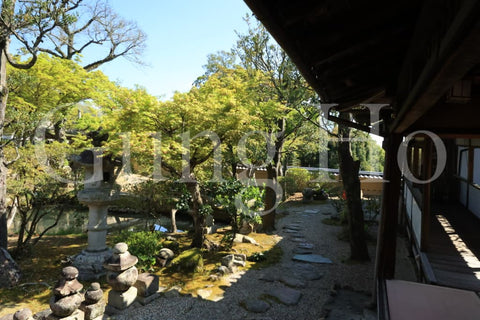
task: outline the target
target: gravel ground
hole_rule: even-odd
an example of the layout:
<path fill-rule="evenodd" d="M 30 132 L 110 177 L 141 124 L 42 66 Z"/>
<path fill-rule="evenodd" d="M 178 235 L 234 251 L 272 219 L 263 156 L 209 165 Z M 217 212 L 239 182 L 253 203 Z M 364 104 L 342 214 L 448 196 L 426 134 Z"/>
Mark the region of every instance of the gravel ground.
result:
<path fill-rule="evenodd" d="M 375 247 L 373 243 L 369 244 L 369 250 L 372 261 L 365 263 L 344 263 L 349 255 L 349 243 L 336 239 L 341 227 L 323 224 L 321 220 L 336 212 L 330 204 L 304 204 L 297 202 L 283 209 L 285 214 L 282 218 L 277 220 L 277 229 L 276 234 L 282 238 L 278 244 L 282 247 L 284 254 L 281 262 L 277 264 L 261 270 L 250 270 L 243 274 L 238 281 L 226 289 L 223 299 L 217 302 L 209 301 L 173 293 L 164 295 L 145 306 L 130 309 L 115 319 L 134 319 L 138 320 L 157 319 L 173 320 L 188 319 L 264 319 L 280 319 L 285 320 L 292 319 L 315 320 L 322 319 L 325 315 L 324 305 L 331 303 L 337 288 L 344 288 L 369 294 L 373 287 L 373 262 L 375 254 Z M 286 288 L 284 284 L 278 281 L 266 281 L 260 279 L 271 277 L 295 278 L 297 270 L 309 264 L 315 271 L 323 273 L 323 278 L 316 280 L 308 280 L 304 288 L 294 288 L 302 293 L 299 303 L 295 305 L 285 305 L 273 299 L 266 299 L 264 295 L 266 291 L 276 288 Z M 293 251 L 298 244 L 291 239 L 303 235 L 306 241 L 314 245 L 313 253 L 319 254 L 332 260 L 333 264 L 321 264 L 305 263 L 292 261 Z M 272 306 L 265 313 L 254 313 L 246 310 L 241 304 L 248 299 L 267 301 Z M 302 225 L 297 234 L 286 232 L 285 227 L 294 224 Z"/>

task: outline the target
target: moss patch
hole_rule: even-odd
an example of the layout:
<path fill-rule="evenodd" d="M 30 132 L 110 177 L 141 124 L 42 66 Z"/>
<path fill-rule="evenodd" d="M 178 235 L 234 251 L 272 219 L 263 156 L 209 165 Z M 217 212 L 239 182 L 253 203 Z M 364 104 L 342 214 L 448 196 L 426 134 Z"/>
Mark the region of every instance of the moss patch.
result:
<path fill-rule="evenodd" d="M 192 273 L 197 273 L 203 271 L 204 265 L 202 254 L 201 250 L 197 248 L 191 248 L 193 249 L 186 250 L 181 253 L 176 257 L 172 260 L 170 268 L 174 269 L 174 270 L 183 272 Z"/>
<path fill-rule="evenodd" d="M 61 260 L 67 257 L 79 253 L 87 244 L 87 238 L 83 235 L 64 235 L 60 236 L 44 236 L 31 252 L 29 256 L 19 257 L 15 257 L 16 261 L 20 267 L 22 274 L 19 285 L 13 288 L 0 288 L 0 317 L 26 307 L 30 308 L 34 313 L 49 308 L 49 301 L 51 294 L 51 289 L 57 281 L 63 266 Z M 11 237 L 8 242 L 13 245 L 16 238 Z"/>

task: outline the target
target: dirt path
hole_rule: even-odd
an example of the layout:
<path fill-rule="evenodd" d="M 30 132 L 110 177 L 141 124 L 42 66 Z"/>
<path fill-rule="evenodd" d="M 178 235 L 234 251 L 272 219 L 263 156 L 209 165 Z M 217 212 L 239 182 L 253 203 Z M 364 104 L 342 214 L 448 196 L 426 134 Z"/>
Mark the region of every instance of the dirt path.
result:
<path fill-rule="evenodd" d="M 238 319 L 302 319 L 306 320 L 311 319 L 370 319 L 373 315 L 364 309 L 364 304 L 371 300 L 368 294 L 373 288 L 373 262 L 354 264 L 346 262 L 349 255 L 349 243 L 336 239 L 341 227 L 323 224 L 322 220 L 336 212 L 330 204 L 305 204 L 298 202 L 291 203 L 282 210 L 282 217 L 277 223 L 278 244 L 283 250 L 282 262 L 260 270 L 249 270 L 241 275 L 237 275 L 238 280 L 230 287 L 226 288 L 223 299 L 216 302 L 190 297 L 182 296 L 175 292 L 169 292 L 145 307 L 130 310 L 117 319 Z M 293 258 L 326 258 L 325 263 L 293 261 Z M 368 246 L 373 261 L 375 247 L 373 243 Z"/>

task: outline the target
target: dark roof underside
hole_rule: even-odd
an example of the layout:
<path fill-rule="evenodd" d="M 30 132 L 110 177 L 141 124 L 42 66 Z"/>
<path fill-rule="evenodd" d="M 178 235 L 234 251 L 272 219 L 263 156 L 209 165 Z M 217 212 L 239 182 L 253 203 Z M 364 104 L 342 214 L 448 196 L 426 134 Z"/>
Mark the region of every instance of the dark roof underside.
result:
<path fill-rule="evenodd" d="M 480 6 L 477 1 L 418 0 L 367 1 L 353 0 L 244 0 L 254 13 L 293 60 L 305 78 L 320 96 L 323 102 L 340 104 L 336 110 L 346 110 L 361 103 L 391 103 L 393 117 L 388 112 L 384 120 L 390 124 L 384 133 L 410 131 L 421 118 L 421 125 L 429 126 L 427 113 L 440 102 L 450 87 L 480 63 L 480 32 L 479 16 Z M 439 128 L 448 126 L 448 132 L 455 132 L 462 128 L 461 124 L 442 123 L 442 117 L 436 117 L 440 119 L 434 125 Z M 480 115 L 479 108 L 462 108 L 467 118 Z M 480 129 L 480 124 L 471 123 L 468 132 Z M 448 107 L 442 106 L 443 111 L 448 120 Z"/>

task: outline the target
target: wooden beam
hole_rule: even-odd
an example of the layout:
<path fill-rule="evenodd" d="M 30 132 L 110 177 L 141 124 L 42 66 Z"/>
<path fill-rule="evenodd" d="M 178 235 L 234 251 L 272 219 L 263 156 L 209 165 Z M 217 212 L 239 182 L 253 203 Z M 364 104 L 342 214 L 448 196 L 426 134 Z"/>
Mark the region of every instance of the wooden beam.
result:
<path fill-rule="evenodd" d="M 399 112 L 396 120 L 391 128 L 395 133 L 401 133 L 405 131 L 430 109 L 445 93 L 453 84 L 462 78 L 475 66 L 480 63 L 480 24 L 478 20 L 479 4 L 475 1 L 471 0 L 464 2 L 445 34 L 436 47 L 429 48 L 430 56 L 418 79 L 411 79 L 406 76 L 399 82 L 408 82 L 412 80 L 416 80 L 415 84 L 407 89 L 408 94 L 401 103 Z M 417 50 L 413 42 L 411 50 Z M 403 68 L 412 68 L 412 65 L 407 65 Z M 420 18 L 428 19 L 427 15 Z M 427 53 L 421 51 L 418 55 Z M 424 32 L 424 30 L 417 30 L 417 32 Z M 438 5 L 433 1 L 433 6 Z M 411 60 L 415 60 L 415 56 Z M 401 72 L 407 74 L 409 72 Z"/>
<path fill-rule="evenodd" d="M 402 141 L 402 136 L 397 134 L 392 134 L 385 138 L 385 156 L 384 179 L 386 181 L 383 188 L 381 217 L 378 234 L 375 267 L 375 279 L 390 279 L 394 278 L 395 270 L 396 248 L 397 227 L 398 221 L 401 174 L 397 161 L 397 155 L 398 149 Z"/>

